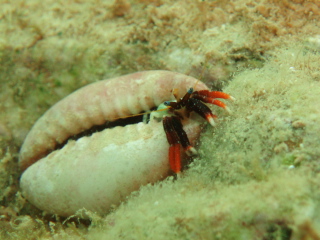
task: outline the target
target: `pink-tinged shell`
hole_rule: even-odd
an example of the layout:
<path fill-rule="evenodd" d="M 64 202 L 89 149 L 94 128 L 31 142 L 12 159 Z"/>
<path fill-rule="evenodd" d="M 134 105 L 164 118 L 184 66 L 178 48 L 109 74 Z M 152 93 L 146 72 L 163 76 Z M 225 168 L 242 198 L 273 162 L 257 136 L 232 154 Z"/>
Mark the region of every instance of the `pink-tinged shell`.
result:
<path fill-rule="evenodd" d="M 207 89 L 205 84 L 191 77 L 182 74 L 166 71 L 145 71 L 94 83 L 80 89 L 63 99 L 47 111 L 35 124 L 29 133 L 22 147 L 20 154 L 20 165 L 22 169 L 26 169 L 21 178 L 21 186 L 24 196 L 37 207 L 48 212 L 64 216 L 68 216 L 83 208 L 105 214 L 113 204 L 117 204 L 133 191 L 138 189 L 141 185 L 158 181 L 167 176 L 169 171 L 168 154 L 168 145 L 161 122 L 142 123 L 109 129 L 94 134 L 89 137 L 84 137 L 75 141 L 71 140 L 62 149 L 53 151 L 57 144 L 61 143 L 70 137 L 94 126 L 123 117 L 149 110 L 165 101 L 175 99 L 171 91 L 177 88 L 179 97 L 183 96 L 191 86 L 196 90 Z M 192 142 L 197 138 L 200 132 L 200 122 L 190 119 L 184 122 L 184 127 Z"/>

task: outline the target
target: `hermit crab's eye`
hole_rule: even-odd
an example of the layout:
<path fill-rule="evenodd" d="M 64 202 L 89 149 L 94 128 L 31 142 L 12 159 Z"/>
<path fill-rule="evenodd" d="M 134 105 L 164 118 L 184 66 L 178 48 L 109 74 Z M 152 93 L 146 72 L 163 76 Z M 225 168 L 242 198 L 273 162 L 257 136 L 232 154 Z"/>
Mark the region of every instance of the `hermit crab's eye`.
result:
<path fill-rule="evenodd" d="M 170 101 L 165 101 L 163 104 L 166 106 L 170 106 L 171 101 L 170 103 Z"/>
<path fill-rule="evenodd" d="M 193 88 L 191 88 L 188 90 L 188 94 L 192 94 L 193 92 Z"/>

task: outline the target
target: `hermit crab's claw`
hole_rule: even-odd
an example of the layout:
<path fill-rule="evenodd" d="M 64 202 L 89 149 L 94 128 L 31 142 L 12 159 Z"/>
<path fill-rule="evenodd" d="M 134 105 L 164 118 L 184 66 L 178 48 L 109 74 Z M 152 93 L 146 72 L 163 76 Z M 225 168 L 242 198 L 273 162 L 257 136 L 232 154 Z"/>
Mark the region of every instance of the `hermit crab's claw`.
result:
<path fill-rule="evenodd" d="M 192 147 L 190 143 L 186 133 L 183 129 L 181 122 L 179 118 L 175 116 L 166 116 L 163 120 L 163 124 L 169 145 L 170 145 L 169 150 L 169 161 L 171 170 L 177 174 L 180 173 L 181 169 L 181 163 L 180 146 L 182 146 L 188 155 L 193 155 L 197 154 L 197 152 L 194 147 Z"/>
<path fill-rule="evenodd" d="M 214 119 L 218 117 L 217 116 L 213 114 L 209 107 L 207 106 L 201 101 L 195 98 L 190 98 L 187 103 L 186 105 L 186 109 L 191 112 L 192 111 L 196 112 L 197 113 L 202 117 L 208 121 L 212 126 L 215 126 L 215 122 Z"/>
<path fill-rule="evenodd" d="M 230 112 L 229 108 L 226 105 L 226 104 L 216 99 L 217 98 L 219 98 L 231 100 L 235 100 L 235 98 L 223 92 L 217 91 L 201 90 L 193 93 L 192 96 L 194 98 L 202 101 L 203 102 L 213 104 L 223 108 L 229 112 Z"/>

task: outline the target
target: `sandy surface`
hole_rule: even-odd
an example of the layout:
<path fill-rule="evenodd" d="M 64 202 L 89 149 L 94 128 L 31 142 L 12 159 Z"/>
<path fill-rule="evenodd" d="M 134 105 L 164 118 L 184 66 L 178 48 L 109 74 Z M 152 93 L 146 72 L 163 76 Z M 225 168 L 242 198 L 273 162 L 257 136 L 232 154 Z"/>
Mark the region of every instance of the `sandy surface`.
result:
<path fill-rule="evenodd" d="M 235 0 L 231 1 L 146 0 L 86 1 L 41 1 L 37 0 L 19 1 L 0 1 L 0 232 L 2 239 L 50 239 L 320 239 L 320 164 L 320 112 L 319 108 L 320 84 L 320 3 L 316 0 Z M 76 89 L 94 81 L 150 69 L 161 69 L 180 72 L 200 79 L 208 84 L 211 88 L 226 91 L 238 100 L 228 106 L 234 112 L 230 115 L 215 108 L 220 121 L 216 128 L 206 127 L 197 147 L 200 154 L 178 180 L 168 179 L 153 185 L 144 186 L 106 216 L 89 213 L 91 221 L 82 221 L 77 218 L 65 219 L 45 214 L 28 203 L 19 192 L 18 152 L 23 140 L 35 121 L 53 104 Z"/>

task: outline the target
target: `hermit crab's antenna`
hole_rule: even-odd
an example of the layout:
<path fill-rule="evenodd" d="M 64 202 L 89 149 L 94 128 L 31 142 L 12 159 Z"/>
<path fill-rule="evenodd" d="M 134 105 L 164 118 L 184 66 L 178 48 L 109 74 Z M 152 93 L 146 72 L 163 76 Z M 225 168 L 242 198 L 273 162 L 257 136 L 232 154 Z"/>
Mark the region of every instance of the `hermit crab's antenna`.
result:
<path fill-rule="evenodd" d="M 150 114 L 154 112 L 157 112 L 166 111 L 171 108 L 169 105 L 168 107 L 161 109 L 154 110 L 146 112 L 144 112 L 136 114 L 128 115 L 129 116 L 118 117 L 110 120 L 114 121 L 115 120 L 129 118 L 139 116 Z"/>

